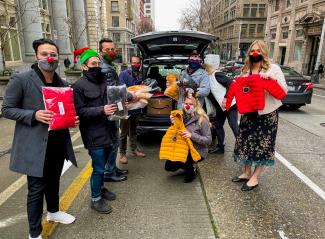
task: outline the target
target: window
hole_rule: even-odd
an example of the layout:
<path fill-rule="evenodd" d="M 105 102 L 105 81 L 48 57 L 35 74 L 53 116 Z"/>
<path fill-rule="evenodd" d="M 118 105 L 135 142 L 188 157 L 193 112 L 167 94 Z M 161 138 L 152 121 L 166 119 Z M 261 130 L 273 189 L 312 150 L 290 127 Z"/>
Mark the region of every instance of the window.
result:
<path fill-rule="evenodd" d="M 145 3 L 150 3 L 151 1 L 150 0 L 146 0 Z"/>
<path fill-rule="evenodd" d="M 119 17 L 117 16 L 112 16 L 112 27 L 119 27 Z"/>
<path fill-rule="evenodd" d="M 151 10 L 146 10 L 146 13 L 149 14 L 151 13 Z"/>
<path fill-rule="evenodd" d="M 121 42 L 121 34 L 119 33 L 113 33 L 112 37 L 114 42 Z"/>
<path fill-rule="evenodd" d="M 234 33 L 233 35 L 234 30 L 234 26 L 230 26 L 228 29 L 229 38 L 233 38 L 233 37 Z"/>
<path fill-rule="evenodd" d="M 294 61 L 301 61 L 301 52 L 303 44 L 303 42 L 301 41 L 297 41 L 295 42 L 294 51 Z"/>
<path fill-rule="evenodd" d="M 282 34 L 282 39 L 287 39 L 288 37 L 288 32 L 287 31 L 283 31 Z"/>
<path fill-rule="evenodd" d="M 230 5 L 231 5 L 237 1 L 235 0 L 231 0 Z"/>
<path fill-rule="evenodd" d="M 242 38 L 246 38 L 247 37 L 248 25 L 246 24 L 242 24 L 241 27 L 241 36 Z"/>
<path fill-rule="evenodd" d="M 229 5 L 229 0 L 224 0 L 225 2 L 225 7 L 228 7 Z"/>
<path fill-rule="evenodd" d="M 273 57 L 274 49 L 274 42 L 271 42 L 269 52 L 269 56 L 272 60 Z"/>
<path fill-rule="evenodd" d="M 44 38 L 51 39 L 51 33 L 50 24 L 46 23 L 41 23 L 42 27 L 42 33 Z"/>
<path fill-rule="evenodd" d="M 3 40 L 2 45 L 3 43 L 4 60 L 7 61 L 17 61 L 21 60 L 20 46 L 18 29 L 17 28 L 17 21 L 15 17 L 13 16 L 9 18 L 4 17 L 3 15 L 0 20 L 1 26 L 0 30 L 1 34 L 5 34 L 3 36 Z"/>
<path fill-rule="evenodd" d="M 301 3 L 307 2 L 309 0 L 300 0 Z"/>
<path fill-rule="evenodd" d="M 40 9 L 47 10 L 48 10 L 48 0 L 39 0 L 39 5 Z"/>
<path fill-rule="evenodd" d="M 264 4 L 259 4 L 259 8 L 258 13 L 259 17 L 265 17 L 266 7 L 266 5 Z"/>
<path fill-rule="evenodd" d="M 150 5 L 146 5 L 145 8 L 151 8 L 151 6 Z"/>
<path fill-rule="evenodd" d="M 256 25 L 254 24 L 250 24 L 249 27 L 249 37 L 255 37 L 256 33 Z"/>
<path fill-rule="evenodd" d="M 230 19 L 231 19 L 235 18 L 236 12 L 235 8 L 236 10 L 236 7 L 232 7 L 230 11 Z"/>
<path fill-rule="evenodd" d="M 280 4 L 280 0 L 275 0 L 275 5 L 274 10 L 277 11 L 279 10 Z"/>
<path fill-rule="evenodd" d="M 228 12 L 227 10 L 224 14 L 224 22 L 227 22 L 228 20 Z"/>
<path fill-rule="evenodd" d="M 114 12 L 118 12 L 119 10 L 119 8 L 118 1 L 111 1 L 111 11 Z"/>
<path fill-rule="evenodd" d="M 251 17 L 256 17 L 257 15 L 257 6 L 259 5 L 255 4 L 252 4 L 251 9 Z"/>
<path fill-rule="evenodd" d="M 304 37 L 304 30 L 303 29 L 300 29 L 296 30 L 296 36 L 297 38 L 302 37 Z"/>
<path fill-rule="evenodd" d="M 291 0 L 287 0 L 286 5 L 287 8 L 291 7 Z"/>
<path fill-rule="evenodd" d="M 257 27 L 257 36 L 259 37 L 263 37 L 264 35 L 264 24 L 258 24 Z"/>
<path fill-rule="evenodd" d="M 248 4 L 244 4 L 243 12 L 243 16 L 246 17 L 250 16 L 249 15 L 250 9 L 250 5 Z"/>

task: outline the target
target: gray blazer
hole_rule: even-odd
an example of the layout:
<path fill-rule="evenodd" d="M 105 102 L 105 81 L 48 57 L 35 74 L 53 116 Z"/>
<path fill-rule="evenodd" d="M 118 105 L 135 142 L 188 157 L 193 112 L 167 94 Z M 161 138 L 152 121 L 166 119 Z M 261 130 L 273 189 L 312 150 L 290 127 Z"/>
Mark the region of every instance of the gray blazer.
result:
<path fill-rule="evenodd" d="M 48 137 L 48 125 L 39 122 L 34 125 L 32 123 L 33 115 L 35 111 L 44 109 L 43 96 L 42 98 L 41 87 L 45 85 L 34 70 L 33 70 L 13 75 L 8 83 L 3 102 L 2 113 L 5 118 L 11 119 L 16 121 L 14 136 L 11 153 L 10 168 L 13 171 L 35 177 L 43 177 L 43 170 Z M 66 159 L 71 161 L 77 167 L 76 159 L 73 150 L 70 133 L 65 139 L 67 157 Z M 59 81 L 62 86 L 67 86 L 67 83 L 60 79 Z"/>
<path fill-rule="evenodd" d="M 208 148 L 212 141 L 211 131 L 209 121 L 205 119 L 206 120 L 202 120 L 201 124 L 199 124 L 199 117 L 196 113 L 185 125 L 186 129 L 192 134 L 191 139 L 193 143 L 194 148 L 199 152 L 202 158 L 206 158 L 208 154 Z"/>

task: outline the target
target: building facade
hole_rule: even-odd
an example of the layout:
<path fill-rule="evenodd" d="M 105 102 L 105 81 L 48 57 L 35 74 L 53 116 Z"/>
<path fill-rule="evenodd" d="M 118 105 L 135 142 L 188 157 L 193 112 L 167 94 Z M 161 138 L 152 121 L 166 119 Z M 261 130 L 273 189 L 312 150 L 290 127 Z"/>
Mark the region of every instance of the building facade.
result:
<path fill-rule="evenodd" d="M 221 59 L 225 61 L 232 60 L 237 60 L 242 61 L 246 55 L 249 45 L 256 39 L 264 39 L 265 28 L 267 17 L 267 0 L 201 0 L 201 19 L 199 30 L 211 33 L 216 35 L 217 43 L 217 51 L 220 55 Z"/>
<path fill-rule="evenodd" d="M 136 35 L 136 25 L 140 20 L 140 0 L 107 0 L 107 5 L 108 25 L 108 35 L 112 38 L 116 45 L 117 53 L 119 57 L 118 61 L 126 63 L 130 62 L 130 57 L 135 54 L 135 46 L 132 44 L 130 39 Z"/>
<path fill-rule="evenodd" d="M 285 65 L 289 65 L 305 75 L 310 75 L 314 72 L 318 50 L 320 46 L 320 39 L 325 13 L 325 0 L 270 0 L 269 3 L 267 23 L 266 40 L 270 49 L 270 56 L 273 62 Z M 325 64 L 325 55 L 321 54 L 321 62 Z"/>
<path fill-rule="evenodd" d="M 155 24 L 155 0 L 144 0 L 144 16 L 148 18 L 151 18 L 152 22 L 153 27 Z"/>

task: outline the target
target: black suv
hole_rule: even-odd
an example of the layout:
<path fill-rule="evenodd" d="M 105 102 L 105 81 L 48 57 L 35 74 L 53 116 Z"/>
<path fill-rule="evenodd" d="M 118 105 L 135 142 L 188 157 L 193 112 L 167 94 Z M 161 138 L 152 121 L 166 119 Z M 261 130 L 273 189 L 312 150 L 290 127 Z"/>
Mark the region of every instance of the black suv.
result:
<path fill-rule="evenodd" d="M 142 74 L 145 78 L 156 78 L 150 73 L 155 72 L 158 83 L 162 89 L 166 89 L 166 74 L 175 74 L 178 76 L 182 70 L 186 68 L 189 55 L 195 50 L 204 58 L 204 52 L 208 46 L 216 37 L 208 33 L 189 31 L 166 31 L 164 32 L 153 32 L 137 36 L 131 39 L 132 43 L 137 45 L 141 52 L 143 61 Z M 176 108 L 176 102 L 170 98 L 163 95 L 163 92 L 158 92 L 149 101 L 148 105 L 144 110 L 139 122 L 137 129 L 138 134 L 143 134 L 155 131 L 166 131 L 170 124 L 169 116 L 170 111 Z"/>

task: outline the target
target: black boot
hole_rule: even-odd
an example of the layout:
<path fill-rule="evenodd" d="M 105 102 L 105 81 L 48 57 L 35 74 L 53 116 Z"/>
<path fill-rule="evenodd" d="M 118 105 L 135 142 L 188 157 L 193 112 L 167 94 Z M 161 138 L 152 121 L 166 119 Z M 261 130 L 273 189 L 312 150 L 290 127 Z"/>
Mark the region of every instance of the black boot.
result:
<path fill-rule="evenodd" d="M 95 210 L 99 213 L 104 214 L 108 214 L 112 212 L 112 209 L 102 197 L 100 200 L 96 201 L 91 201 L 91 208 Z"/>
<path fill-rule="evenodd" d="M 212 154 L 224 154 L 224 145 L 219 145 L 219 144 L 213 149 L 209 150 L 209 153 Z"/>

